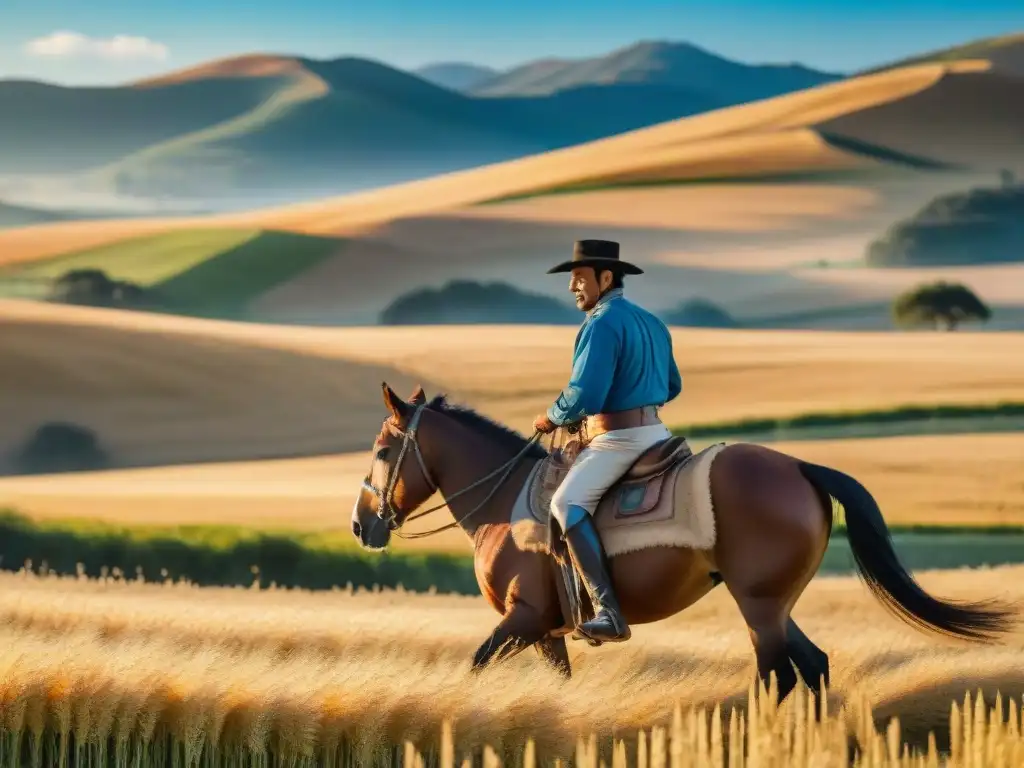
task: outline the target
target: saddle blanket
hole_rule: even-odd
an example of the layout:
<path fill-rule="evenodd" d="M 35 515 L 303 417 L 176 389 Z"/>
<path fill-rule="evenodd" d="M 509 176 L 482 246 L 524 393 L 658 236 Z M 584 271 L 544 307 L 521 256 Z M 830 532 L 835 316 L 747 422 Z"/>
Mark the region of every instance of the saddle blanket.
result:
<path fill-rule="evenodd" d="M 710 549 L 715 543 L 716 530 L 710 483 L 710 472 L 713 461 L 726 444 L 717 442 L 694 455 L 688 451 L 669 467 L 655 475 L 618 482 L 607 491 L 594 514 L 595 525 L 608 557 L 658 546 L 671 546 L 703 550 Z M 550 499 L 554 489 L 544 482 L 552 461 L 550 457 L 537 462 L 523 486 L 513 508 L 510 522 L 513 542 L 524 551 L 549 552 Z"/>

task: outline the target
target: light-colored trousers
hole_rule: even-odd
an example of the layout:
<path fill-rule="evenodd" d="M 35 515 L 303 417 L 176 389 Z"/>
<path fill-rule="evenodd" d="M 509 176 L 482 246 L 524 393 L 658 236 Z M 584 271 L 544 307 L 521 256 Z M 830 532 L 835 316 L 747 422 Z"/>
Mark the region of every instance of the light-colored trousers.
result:
<path fill-rule="evenodd" d="M 551 513 L 565 531 L 569 506 L 580 506 L 593 515 L 602 496 L 646 450 L 659 441 L 671 436 L 670 430 L 662 422 L 643 426 L 610 431 L 595 436 L 582 451 L 551 498 Z"/>

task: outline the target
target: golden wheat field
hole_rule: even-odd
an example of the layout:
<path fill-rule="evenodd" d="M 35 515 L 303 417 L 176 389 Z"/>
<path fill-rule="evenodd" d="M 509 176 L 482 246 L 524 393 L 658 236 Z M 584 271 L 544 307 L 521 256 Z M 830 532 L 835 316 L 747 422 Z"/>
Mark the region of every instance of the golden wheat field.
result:
<path fill-rule="evenodd" d="M 898 763 L 900 749 L 948 751 L 951 738 L 955 766 L 1017 766 L 1024 755 L 1020 726 L 1024 634 L 1018 631 L 995 648 L 926 637 L 891 618 L 854 578 L 817 578 L 793 612 L 802 629 L 832 657 L 832 685 L 821 725 L 806 720 L 814 698 L 794 696 L 779 709 L 748 705 L 754 670 L 750 641 L 726 590 L 717 590 L 688 611 L 660 624 L 637 626 L 630 644 L 594 650 L 570 643 L 574 678 L 563 682 L 530 651 L 474 676 L 468 670 L 469 658 L 498 618 L 480 598 L 373 591 L 334 592 L 204 588 L 32 574 L 0 574 L 0 678 L 3 726 L 0 763 L 39 765 L 267 766 L 449 764 L 471 758 L 474 764 L 598 764 L 652 766 L 849 766 L 848 745 L 861 750 L 860 765 L 938 765 L 937 760 Z M 918 576 L 927 590 L 954 599 L 999 597 L 1020 603 L 1024 595 L 1024 566 L 989 570 L 932 572 Z M 967 695 L 981 699 L 955 712 Z M 991 714 L 998 693 L 1002 716 Z"/>
<path fill-rule="evenodd" d="M 0 572 L 0 768 L 243 768 L 549 765 L 697 768 L 1024 767 L 1024 624 L 996 646 L 972 645 L 919 633 L 890 616 L 855 577 L 817 577 L 792 616 L 831 659 L 832 688 L 820 704 L 801 687 L 779 710 L 757 689 L 751 639 L 724 585 L 678 617 L 634 628 L 630 643 L 597 649 L 570 642 L 572 680 L 562 680 L 532 651 L 473 675 L 469 660 L 499 618 L 481 597 L 370 590 L 303 591 L 67 577 Z M 470 273 L 557 295 L 565 282 L 544 272 L 579 237 L 613 237 L 648 274 L 628 289 L 643 303 L 662 308 L 699 295 L 745 318 L 887 300 L 929 270 L 821 269 L 858 259 L 869 240 L 940 192 L 963 189 L 1019 155 L 1017 91 L 984 61 L 902 67 L 526 158 L 337 198 L 216 216 L 66 222 L 0 231 L 0 266 L 26 263 L 127 238 L 187 228 L 250 228 L 339 237 L 336 254 L 258 296 L 252 308 L 267 320 L 308 321 L 342 311 L 370 318 L 400 293 Z M 418 383 L 524 432 L 567 382 L 576 327 L 326 328 L 231 322 L 0 300 L 0 461 L 45 421 L 68 420 L 94 429 L 115 467 L 106 472 L 0 478 L 0 502 L 39 519 L 90 518 L 127 525 L 213 523 L 314 530 L 344 529 L 384 410 L 380 380 L 407 396 Z M 685 388 L 663 414 L 671 426 L 828 411 L 1019 400 L 1024 392 L 1024 333 L 923 334 L 691 330 L 671 331 Z M 889 523 L 1024 523 L 1023 434 L 783 442 L 778 449 L 855 474 L 877 496 Z M 918 573 L 926 589 L 949 600 L 1002 598 L 1024 610 L 1024 565 Z M 1024 306 L 1020 265 L 944 269 L 941 276 L 967 281 L 993 305 Z M 980 168 L 979 172 L 924 176 L 829 140 L 845 132 L 899 153 Z M 468 549 L 464 533 L 424 541 L 430 549 Z M 814 181 L 785 182 L 785 174 L 804 174 Z"/>

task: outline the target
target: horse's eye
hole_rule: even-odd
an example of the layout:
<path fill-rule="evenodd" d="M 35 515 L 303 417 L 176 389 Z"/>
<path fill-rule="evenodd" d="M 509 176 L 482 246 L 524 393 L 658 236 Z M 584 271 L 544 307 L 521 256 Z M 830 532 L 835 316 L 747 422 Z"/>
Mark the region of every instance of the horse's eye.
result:
<path fill-rule="evenodd" d="M 388 447 L 384 446 L 377 451 L 376 455 L 376 459 L 381 460 L 385 459 L 388 451 Z"/>

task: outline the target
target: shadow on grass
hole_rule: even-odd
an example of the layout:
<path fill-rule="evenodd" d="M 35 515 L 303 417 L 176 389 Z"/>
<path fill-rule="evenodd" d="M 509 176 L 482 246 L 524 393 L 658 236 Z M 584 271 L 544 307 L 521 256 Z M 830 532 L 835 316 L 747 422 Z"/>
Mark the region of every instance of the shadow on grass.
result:
<path fill-rule="evenodd" d="M 320 237 L 286 232 L 265 230 L 256 236 L 192 267 L 156 285 L 154 289 L 166 303 L 178 312 L 239 319 L 246 317 L 249 303 L 274 287 L 288 281 L 337 253 L 346 241 L 332 237 Z"/>

